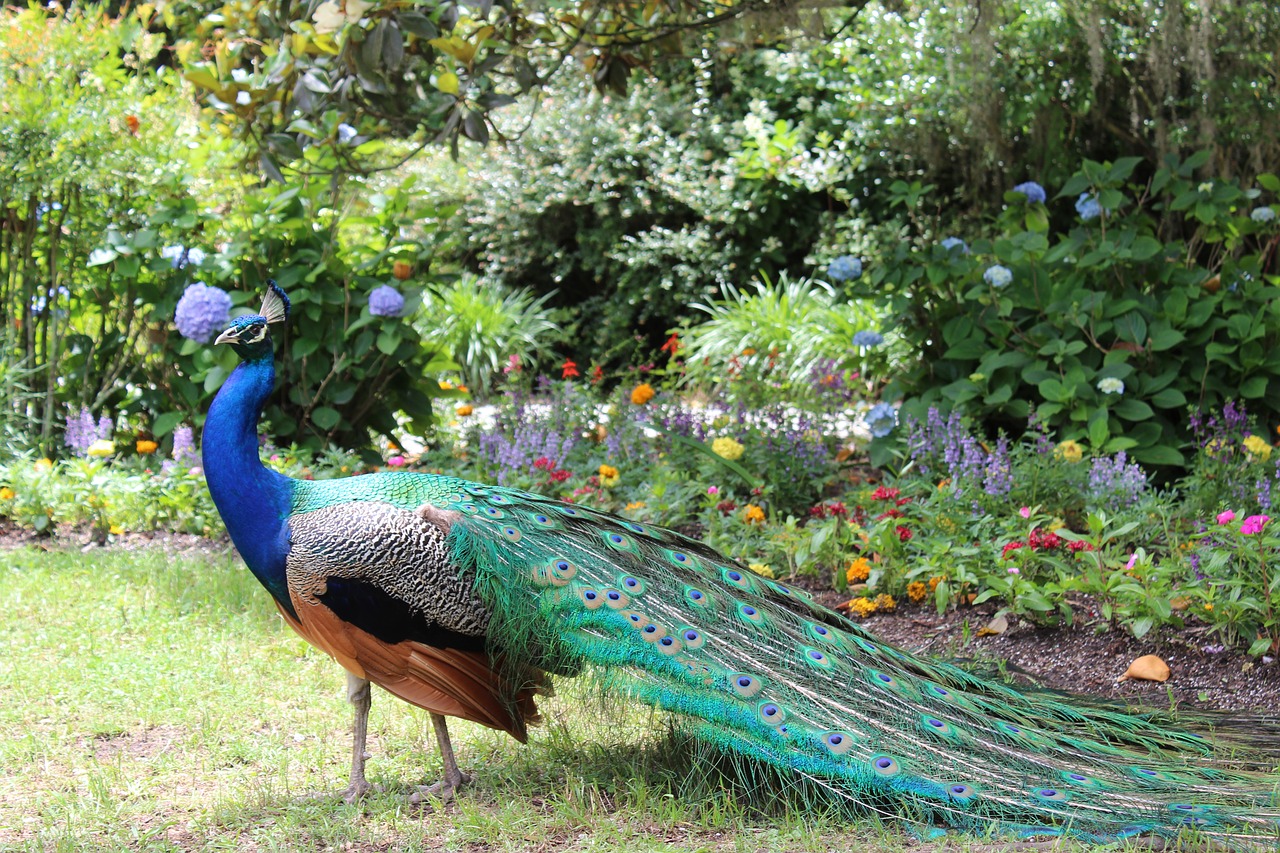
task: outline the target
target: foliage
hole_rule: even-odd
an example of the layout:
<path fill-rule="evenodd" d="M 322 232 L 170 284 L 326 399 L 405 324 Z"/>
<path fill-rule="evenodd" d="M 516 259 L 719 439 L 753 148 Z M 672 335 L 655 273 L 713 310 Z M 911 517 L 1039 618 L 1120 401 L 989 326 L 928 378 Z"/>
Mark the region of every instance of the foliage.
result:
<path fill-rule="evenodd" d="M 547 350 L 549 341 L 558 329 L 545 305 L 551 294 L 535 297 L 528 291 L 512 291 L 501 285 L 465 276 L 424 293 L 421 306 L 414 318 L 413 325 L 423 340 L 442 347 L 459 366 L 462 381 L 473 390 L 487 395 L 501 375 L 501 369 L 511 364 L 510 357 L 515 356 L 520 364 L 532 364 Z"/>
<path fill-rule="evenodd" d="M 1275 221 L 1250 215 L 1280 191 L 1280 179 L 1265 173 L 1257 179 L 1263 190 L 1244 188 L 1231 181 L 1195 181 L 1193 173 L 1206 157 L 1169 163 L 1145 180 L 1134 180 L 1137 157 L 1106 164 L 1089 161 L 1058 193 L 1085 213 L 1070 230 L 1050 239 L 1046 209 L 1010 192 L 994 240 L 973 240 L 971 251 L 935 245 L 919 253 L 905 244 L 867 276 L 863 295 L 883 300 L 896 319 L 898 332 L 921 357 L 912 369 L 895 378 L 887 393 L 907 396 L 906 410 L 918 413 L 945 400 L 995 424 L 1014 425 L 1032 412 L 1063 439 L 1087 442 L 1097 453 L 1125 451 L 1142 463 L 1185 467 L 1189 431 L 1185 415 L 1188 404 L 1203 411 L 1239 397 L 1250 401 L 1267 420 L 1280 420 L 1280 410 L 1267 404 L 1269 390 L 1280 376 L 1280 303 L 1275 300 Z M 918 202 L 918 195 L 904 183 L 893 189 L 902 204 Z M 1008 268 L 1012 281 L 984 275 L 996 264 Z"/>
<path fill-rule="evenodd" d="M 795 391 L 811 382 L 814 372 L 828 362 L 853 364 L 855 333 L 878 326 L 876 314 L 858 305 L 838 303 L 833 287 L 817 279 L 791 279 L 784 273 L 775 284 L 765 280 L 754 282 L 754 293 L 726 285 L 723 299 L 692 306 L 708 314 L 710 318 L 681 332 L 687 379 L 695 384 L 710 385 L 721 384 L 738 372 L 768 374 L 777 386 L 772 393 L 790 399 Z M 723 366 L 730 365 L 730 376 L 724 375 Z"/>

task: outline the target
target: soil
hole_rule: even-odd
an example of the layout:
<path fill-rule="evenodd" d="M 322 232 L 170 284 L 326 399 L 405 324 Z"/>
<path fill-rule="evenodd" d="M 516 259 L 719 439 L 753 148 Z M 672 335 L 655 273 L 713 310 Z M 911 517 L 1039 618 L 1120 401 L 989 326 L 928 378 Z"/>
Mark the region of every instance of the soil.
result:
<path fill-rule="evenodd" d="M 1095 610 L 1084 600 L 1073 625 L 1047 628 L 1011 618 L 1003 633 L 977 637 L 978 630 L 992 621 L 995 606 L 967 608 L 938 615 L 935 610 L 906 606 L 891 614 L 875 614 L 862 623 L 882 640 L 924 654 L 971 663 L 991 673 L 1010 677 L 1014 682 L 1121 701 L 1150 708 L 1168 709 L 1171 705 L 1208 710 L 1277 712 L 1280 708 L 1280 662 L 1268 657 L 1254 658 L 1237 651 L 1224 651 L 1205 626 L 1155 631 L 1139 641 L 1122 631 L 1099 623 Z M 126 549 L 161 548 L 175 554 L 226 553 L 230 541 L 176 533 L 122 534 L 104 546 L 97 544 L 88 531 L 62 527 L 51 537 L 39 537 L 0 523 L 0 552 L 24 546 L 48 550 L 92 550 L 99 547 Z M 1173 674 L 1165 683 L 1121 678 L 1132 661 L 1150 653 L 1166 661 Z M 830 590 L 814 594 L 823 603 L 836 608 L 845 598 Z"/>

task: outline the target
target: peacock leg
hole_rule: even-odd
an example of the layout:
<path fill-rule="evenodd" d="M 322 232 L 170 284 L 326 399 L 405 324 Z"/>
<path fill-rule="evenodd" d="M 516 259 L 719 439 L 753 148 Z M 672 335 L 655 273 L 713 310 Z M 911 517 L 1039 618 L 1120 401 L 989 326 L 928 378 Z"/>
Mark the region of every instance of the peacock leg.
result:
<path fill-rule="evenodd" d="M 471 778 L 458 768 L 448 732 L 446 717 L 432 712 L 431 719 L 443 762 L 444 777 L 440 782 L 420 788 L 418 792 L 411 796 L 410 801 L 414 803 L 421 802 L 424 795 L 438 798 L 446 802 L 454 797 L 457 790 L 470 782 Z"/>
<path fill-rule="evenodd" d="M 371 702 L 370 681 L 347 672 L 347 692 L 349 700 L 355 708 L 350 784 L 343 794 L 343 798 L 348 802 L 353 802 L 371 791 L 373 786 L 366 781 L 364 769 L 368 754 L 366 750 L 368 719 Z"/>

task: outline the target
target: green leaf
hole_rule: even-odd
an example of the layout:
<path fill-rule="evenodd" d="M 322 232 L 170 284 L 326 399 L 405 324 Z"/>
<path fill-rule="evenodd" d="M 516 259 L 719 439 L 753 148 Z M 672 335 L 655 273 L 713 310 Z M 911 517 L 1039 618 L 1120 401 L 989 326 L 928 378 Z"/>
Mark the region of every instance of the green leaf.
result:
<path fill-rule="evenodd" d="M 313 422 L 323 430 L 327 431 L 331 430 L 337 426 L 341 420 L 341 416 L 338 411 L 326 406 L 319 406 L 312 410 L 310 417 Z"/>
<path fill-rule="evenodd" d="M 1155 445 L 1146 447 L 1135 447 L 1129 455 L 1139 462 L 1148 465 L 1181 466 L 1187 464 L 1184 455 L 1175 448 L 1165 445 Z"/>
<path fill-rule="evenodd" d="M 1101 447 L 1106 443 L 1110 435 L 1107 413 L 1106 409 L 1098 409 L 1090 415 L 1088 426 L 1089 441 L 1092 446 Z"/>
<path fill-rule="evenodd" d="M 1260 375 L 1255 375 L 1242 382 L 1240 386 L 1239 392 L 1242 397 L 1252 399 L 1256 399 L 1264 397 L 1266 393 L 1268 385 L 1268 378 Z"/>
<path fill-rule="evenodd" d="M 1143 401 L 1127 397 L 1111 407 L 1111 411 L 1119 417 L 1129 421 L 1139 421 L 1146 420 L 1152 417 L 1154 413 L 1150 406 Z"/>
<path fill-rule="evenodd" d="M 1141 345 L 1145 341 L 1147 334 L 1147 325 L 1145 320 L 1138 311 L 1131 311 L 1115 321 L 1115 329 L 1121 340 Z"/>
<path fill-rule="evenodd" d="M 726 459 L 713 451 L 708 443 L 695 440 L 671 431 L 657 423 L 650 423 L 648 426 L 672 439 L 702 453 L 737 475 L 751 488 L 759 488 L 759 482 L 755 477 L 736 461 Z"/>
<path fill-rule="evenodd" d="M 1147 348 L 1152 351 L 1162 351 L 1170 349 L 1185 340 L 1185 335 L 1176 329 L 1166 327 L 1151 330 Z"/>
<path fill-rule="evenodd" d="M 180 412 L 167 412 L 156 417 L 153 421 L 151 427 L 151 431 L 154 436 L 158 438 L 165 436 L 178 426 L 184 419 L 186 413 Z"/>
<path fill-rule="evenodd" d="M 1270 637 L 1263 636 L 1255 640 L 1250 646 L 1248 651 L 1248 655 L 1256 657 L 1265 653 L 1271 648 L 1272 642 Z"/>
<path fill-rule="evenodd" d="M 1162 251 L 1163 247 L 1162 243 L 1158 240 L 1150 236 L 1144 235 L 1136 239 L 1130 249 L 1132 257 L 1136 260 L 1143 261 L 1150 259 Z"/>
<path fill-rule="evenodd" d="M 1176 409 L 1186 406 L 1187 400 L 1184 393 L 1176 388 L 1167 388 L 1150 396 L 1151 403 L 1158 408 L 1165 409 Z"/>
<path fill-rule="evenodd" d="M 388 329 L 385 329 L 378 334 L 376 344 L 379 351 L 387 355 L 392 355 L 396 350 L 400 343 L 400 336 L 398 331 L 393 327 Z"/>
<path fill-rule="evenodd" d="M 118 253 L 112 249 L 108 248 L 98 248 L 91 251 L 88 258 L 87 266 L 91 267 L 103 265 L 109 263 L 119 257 Z"/>

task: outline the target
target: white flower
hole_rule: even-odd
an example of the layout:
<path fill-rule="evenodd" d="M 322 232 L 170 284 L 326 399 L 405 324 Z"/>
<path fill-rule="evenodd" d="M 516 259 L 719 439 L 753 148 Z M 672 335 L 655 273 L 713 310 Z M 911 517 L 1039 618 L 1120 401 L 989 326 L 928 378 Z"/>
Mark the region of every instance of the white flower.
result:
<path fill-rule="evenodd" d="M 1125 389 L 1124 383 L 1120 379 L 1112 377 L 1102 378 L 1096 385 L 1099 391 L 1105 394 L 1123 394 Z"/>
<path fill-rule="evenodd" d="M 1204 182 L 1198 185 L 1198 191 L 1202 193 L 1208 193 L 1212 192 L 1213 188 L 1213 182 Z"/>
<path fill-rule="evenodd" d="M 986 282 L 992 286 L 997 288 L 1001 288 L 1005 287 L 1011 283 L 1013 278 L 1013 273 L 1007 267 L 1000 265 L 993 265 L 986 270 L 983 277 Z"/>
<path fill-rule="evenodd" d="M 1276 217 L 1276 212 L 1274 208 L 1269 206 L 1254 208 L 1250 215 L 1251 220 L 1257 223 L 1272 222 Z"/>

